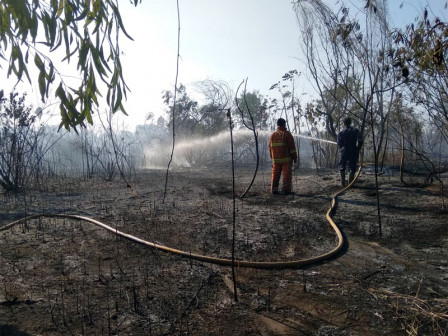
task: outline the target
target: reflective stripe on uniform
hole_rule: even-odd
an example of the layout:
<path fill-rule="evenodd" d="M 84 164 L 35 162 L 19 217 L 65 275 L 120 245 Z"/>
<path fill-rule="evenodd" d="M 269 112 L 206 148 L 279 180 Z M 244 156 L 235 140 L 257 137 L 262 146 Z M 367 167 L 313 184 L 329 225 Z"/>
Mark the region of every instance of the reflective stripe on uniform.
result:
<path fill-rule="evenodd" d="M 272 159 L 272 160 L 274 164 L 281 163 L 287 163 L 291 162 L 291 158 L 289 157 L 285 157 L 287 158 L 276 158 Z"/>

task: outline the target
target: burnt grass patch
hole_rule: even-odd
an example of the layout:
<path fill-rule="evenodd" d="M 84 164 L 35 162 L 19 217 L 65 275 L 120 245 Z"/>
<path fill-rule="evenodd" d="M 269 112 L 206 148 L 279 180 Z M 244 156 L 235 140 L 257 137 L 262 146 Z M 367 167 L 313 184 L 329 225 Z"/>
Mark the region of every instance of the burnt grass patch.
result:
<path fill-rule="evenodd" d="M 27 221 L 0 232 L 0 335 L 331 335 L 447 335 L 448 266 L 447 262 L 448 222 L 440 194 L 434 186 L 423 188 L 402 186 L 396 177 L 381 177 L 379 190 L 382 232 L 380 237 L 373 175 L 361 175 L 355 186 L 339 197 L 334 219 L 344 232 L 348 242 L 345 252 L 332 260 L 302 269 L 264 270 L 236 267 L 238 303 L 234 301 L 231 269 L 161 252 L 116 236 L 88 223 L 76 220 L 44 217 Z M 226 170 L 177 170 L 170 174 L 166 198 L 163 203 L 165 171 L 142 171 L 135 176 L 129 189 L 123 181 L 104 182 L 100 179 L 69 178 L 48 180 L 38 188 L 20 193 L 0 195 L 0 226 L 27 215 L 47 212 L 80 214 L 100 220 L 117 229 L 146 240 L 189 252 L 224 258 L 231 258 L 233 196 L 231 173 Z M 252 188 L 242 200 L 239 196 L 246 190 L 253 172 L 240 170 L 236 175 L 236 259 L 259 261 L 287 261 L 313 257 L 331 250 L 336 244 L 335 235 L 325 218 L 333 193 L 338 190 L 338 174 L 334 171 L 296 171 L 293 180 L 295 196 L 272 196 L 269 191 L 270 170 L 261 170 Z"/>

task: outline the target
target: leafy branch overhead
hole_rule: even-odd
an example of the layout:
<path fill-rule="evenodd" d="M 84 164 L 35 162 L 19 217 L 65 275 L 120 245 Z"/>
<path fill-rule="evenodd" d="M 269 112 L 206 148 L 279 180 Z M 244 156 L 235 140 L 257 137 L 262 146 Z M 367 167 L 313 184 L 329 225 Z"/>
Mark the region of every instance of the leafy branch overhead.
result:
<path fill-rule="evenodd" d="M 395 34 L 395 41 L 398 46 L 397 52 L 400 62 L 404 64 L 408 63 L 417 70 L 433 73 L 447 68 L 444 57 L 444 52 L 448 45 L 448 23 L 441 21 L 437 16 L 432 22 L 428 18 L 428 11 L 425 9 L 423 13 L 423 18 L 415 24 L 408 25 L 405 32 L 397 31 Z"/>
<path fill-rule="evenodd" d="M 440 130 L 445 137 L 447 136 L 448 114 L 448 105 L 446 99 L 448 88 L 448 65 L 446 59 L 446 54 L 448 47 L 448 23 L 440 20 L 437 16 L 431 20 L 428 16 L 428 10 L 425 9 L 421 18 L 416 22 L 407 26 L 404 31 L 397 30 L 394 35 L 396 47 L 396 62 L 394 66 L 402 69 L 404 77 L 408 77 L 407 84 L 411 92 L 412 101 L 420 105 L 426 109 L 433 122 Z"/>
<path fill-rule="evenodd" d="M 55 96 L 60 101 L 61 126 L 69 130 L 73 128 L 76 132 L 76 125 L 85 126 L 85 120 L 92 125 L 92 115 L 98 106 L 98 100 L 101 95 L 98 85 L 98 78 L 107 86 L 107 103 L 114 113 L 119 110 L 126 114 L 123 103 L 128 88 L 123 77 L 123 70 L 120 60 L 119 37 L 122 32 L 127 38 L 132 39 L 125 30 L 118 6 L 118 0 L 32 0 L 28 1 L 0 0 L 0 58 L 8 63 L 7 74 L 8 78 L 13 74 L 19 83 L 25 76 L 30 83 L 36 81 L 38 84 L 42 102 L 47 102 L 52 87 L 56 87 Z M 69 63 L 73 57 L 77 57 L 77 68 L 80 78 L 76 85 L 66 82 L 55 64 L 54 57 L 50 58 L 49 53 L 60 49 L 65 50 L 62 62 Z M 33 62 L 38 71 L 37 79 L 30 77 L 29 65 Z M 136 7 L 142 0 L 130 0 Z"/>

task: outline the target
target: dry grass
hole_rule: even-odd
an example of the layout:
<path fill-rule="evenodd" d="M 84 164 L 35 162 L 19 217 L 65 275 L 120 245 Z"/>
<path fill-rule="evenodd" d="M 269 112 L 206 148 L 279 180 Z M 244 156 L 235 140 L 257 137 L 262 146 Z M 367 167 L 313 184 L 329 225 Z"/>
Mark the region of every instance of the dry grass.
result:
<path fill-rule="evenodd" d="M 415 296 L 391 292 L 393 291 L 370 289 L 369 292 L 375 297 L 385 299 L 395 312 L 395 318 L 401 325 L 407 336 L 415 336 L 428 335 L 435 336 L 446 336 L 448 333 L 448 298 L 440 298 L 424 299 L 419 297 L 419 290 Z"/>

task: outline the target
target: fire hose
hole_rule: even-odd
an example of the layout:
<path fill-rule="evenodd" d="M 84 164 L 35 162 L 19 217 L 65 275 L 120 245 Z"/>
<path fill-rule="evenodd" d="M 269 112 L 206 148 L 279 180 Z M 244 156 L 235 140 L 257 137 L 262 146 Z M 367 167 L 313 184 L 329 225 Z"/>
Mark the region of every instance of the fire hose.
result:
<path fill-rule="evenodd" d="M 152 248 L 156 250 L 181 256 L 190 259 L 203 262 L 225 266 L 233 266 L 257 269 L 286 269 L 301 268 L 326 261 L 338 255 L 342 250 L 345 243 L 345 239 L 341 231 L 332 218 L 336 211 L 337 203 L 337 197 L 344 193 L 349 188 L 350 188 L 357 179 L 361 170 L 361 166 L 353 181 L 343 188 L 334 193 L 331 197 L 331 205 L 326 214 L 326 218 L 336 235 L 337 239 L 337 243 L 335 247 L 326 253 L 312 257 L 303 259 L 288 261 L 269 261 L 265 262 L 242 260 L 236 260 L 232 262 L 232 259 L 220 258 L 211 256 L 192 253 L 173 248 L 145 240 L 124 232 L 118 230 L 97 220 L 85 216 L 70 214 L 58 214 L 44 213 L 27 216 L 1 227 L 0 231 L 4 231 L 9 229 L 22 222 L 43 217 L 50 218 L 60 218 L 73 219 L 88 222 L 104 229 L 114 234 L 131 241 Z"/>

